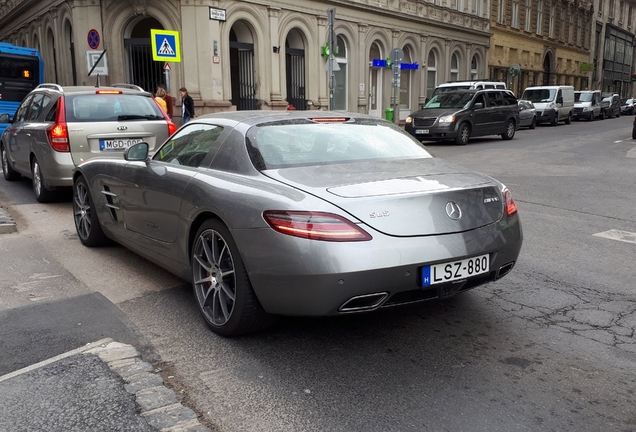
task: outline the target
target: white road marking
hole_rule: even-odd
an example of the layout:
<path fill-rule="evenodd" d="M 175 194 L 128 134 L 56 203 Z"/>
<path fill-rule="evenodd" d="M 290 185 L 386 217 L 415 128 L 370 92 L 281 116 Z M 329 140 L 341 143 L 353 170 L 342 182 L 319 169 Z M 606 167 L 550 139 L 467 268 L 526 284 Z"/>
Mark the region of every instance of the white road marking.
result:
<path fill-rule="evenodd" d="M 636 158 L 636 147 L 633 148 L 627 152 L 626 157 L 631 158 Z"/>
<path fill-rule="evenodd" d="M 607 231 L 599 233 L 593 234 L 595 236 L 624 242 L 636 244 L 636 233 L 629 232 L 612 229 Z"/>

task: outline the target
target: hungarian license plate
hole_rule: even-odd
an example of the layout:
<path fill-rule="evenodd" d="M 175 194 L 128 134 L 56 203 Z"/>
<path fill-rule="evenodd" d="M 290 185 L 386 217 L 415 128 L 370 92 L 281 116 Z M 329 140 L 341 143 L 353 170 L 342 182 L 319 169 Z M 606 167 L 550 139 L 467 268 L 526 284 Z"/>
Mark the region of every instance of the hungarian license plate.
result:
<path fill-rule="evenodd" d="M 427 286 L 459 280 L 489 272 L 489 255 L 483 255 L 453 262 L 449 262 L 428 266 L 424 266 L 421 271 L 422 279 L 422 286 Z"/>
<path fill-rule="evenodd" d="M 415 133 L 418 134 L 429 134 L 429 130 L 427 129 L 416 129 Z"/>
<path fill-rule="evenodd" d="M 126 139 L 114 139 L 100 140 L 100 150 L 104 151 L 111 150 L 123 150 L 137 143 L 142 142 L 142 139 L 136 138 L 128 138 Z"/>

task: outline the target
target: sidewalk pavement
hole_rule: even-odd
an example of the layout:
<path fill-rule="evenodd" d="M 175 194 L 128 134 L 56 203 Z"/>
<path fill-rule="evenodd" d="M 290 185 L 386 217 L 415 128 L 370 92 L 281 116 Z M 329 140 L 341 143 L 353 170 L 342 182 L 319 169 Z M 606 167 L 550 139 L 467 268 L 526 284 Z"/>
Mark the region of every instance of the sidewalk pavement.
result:
<path fill-rule="evenodd" d="M 181 404 L 179 396 L 172 390 L 164 386 L 163 380 L 150 364 L 141 360 L 138 352 L 133 346 L 116 342 L 111 339 L 104 339 L 0 377 L 0 431 L 6 432 L 35 430 L 42 431 L 65 431 L 144 432 L 148 431 L 205 432 L 210 430 L 199 422 L 195 412 Z"/>

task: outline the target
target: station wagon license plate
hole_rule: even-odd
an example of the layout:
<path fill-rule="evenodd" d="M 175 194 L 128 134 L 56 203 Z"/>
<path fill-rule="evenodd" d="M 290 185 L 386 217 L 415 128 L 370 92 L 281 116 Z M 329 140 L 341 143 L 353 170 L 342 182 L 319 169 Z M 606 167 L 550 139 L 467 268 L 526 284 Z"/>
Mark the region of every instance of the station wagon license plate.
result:
<path fill-rule="evenodd" d="M 414 132 L 417 134 L 429 134 L 429 130 L 427 129 L 418 129 Z"/>
<path fill-rule="evenodd" d="M 142 142 L 142 139 L 138 138 L 131 138 L 129 139 L 116 139 L 100 140 L 100 150 L 104 151 L 113 150 L 123 150 L 137 143 Z"/>
<path fill-rule="evenodd" d="M 422 267 L 421 273 L 422 277 L 422 286 L 427 286 L 459 280 L 489 272 L 489 254 L 479 256 L 457 261 L 444 263 Z"/>

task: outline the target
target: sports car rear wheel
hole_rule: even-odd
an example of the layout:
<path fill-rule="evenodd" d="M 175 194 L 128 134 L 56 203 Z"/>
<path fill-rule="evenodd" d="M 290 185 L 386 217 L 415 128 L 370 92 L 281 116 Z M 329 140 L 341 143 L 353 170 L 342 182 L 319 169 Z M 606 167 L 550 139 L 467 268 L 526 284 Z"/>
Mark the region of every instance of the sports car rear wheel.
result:
<path fill-rule="evenodd" d="M 212 219 L 205 222 L 199 229 L 196 235 L 191 255 L 191 262 L 193 278 L 193 288 L 200 311 L 208 326 L 215 332 L 223 336 L 234 336 L 262 329 L 273 322 L 274 317 L 265 312 L 259 302 L 253 290 L 237 247 L 228 230 L 220 221 Z"/>
<path fill-rule="evenodd" d="M 106 237 L 101 228 L 95 209 L 91 194 L 86 181 L 84 177 L 78 177 L 75 181 L 73 187 L 73 204 L 74 220 L 77 233 L 80 240 L 85 246 L 92 247 L 100 246 L 105 243 Z"/>

